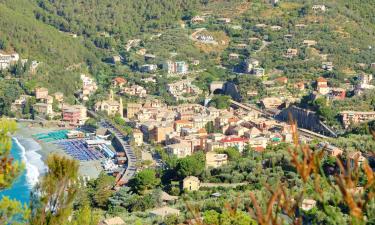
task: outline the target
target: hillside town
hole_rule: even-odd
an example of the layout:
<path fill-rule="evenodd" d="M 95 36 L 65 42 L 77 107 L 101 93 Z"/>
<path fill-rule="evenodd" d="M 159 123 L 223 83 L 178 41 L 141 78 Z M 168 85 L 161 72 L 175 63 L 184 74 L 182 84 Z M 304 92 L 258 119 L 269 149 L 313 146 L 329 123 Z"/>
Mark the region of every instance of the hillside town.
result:
<path fill-rule="evenodd" d="M 301 218 L 302 224 L 330 224 L 326 206 L 330 207 L 346 222 L 337 224 L 348 224 L 353 213 L 344 203 L 350 197 L 366 221 L 372 215 L 356 201 L 361 196 L 373 205 L 373 183 L 375 126 L 375 61 L 371 37 L 368 44 L 355 44 L 351 47 L 342 47 L 345 56 L 359 53 L 348 60 L 332 46 L 331 32 L 347 41 L 350 29 L 338 28 L 342 24 L 324 25 L 334 17 L 343 14 L 348 24 L 351 17 L 333 8 L 334 3 L 318 4 L 272 0 L 259 3 L 243 2 L 236 7 L 220 10 L 211 2 L 199 10 L 184 16 L 168 32 L 161 29 L 152 30 L 152 22 L 143 27 L 143 33 L 127 39 L 108 30 L 95 33 L 91 48 L 105 49 L 105 53 L 95 50 L 101 60 L 78 60 L 63 68 L 59 78 L 50 78 L 48 62 L 16 48 L 0 48 L 0 82 L 6 83 L 0 102 L 1 115 L 17 122 L 22 135 L 42 146 L 43 160 L 56 153 L 74 161 L 78 164 L 77 180 L 68 183 L 61 192 L 65 193 L 74 184 L 84 191 L 90 208 L 99 211 L 98 223 L 103 225 L 144 224 L 271 224 L 271 220 L 260 221 L 257 217 L 246 214 L 246 207 L 251 211 L 274 207 L 281 212 L 270 212 L 278 215 L 290 224 Z M 289 10 L 299 16 L 291 21 L 281 21 L 271 18 L 269 14 L 284 15 Z M 83 40 L 90 36 L 87 30 L 78 33 L 59 31 L 70 38 Z M 243 217 L 243 223 L 223 222 L 228 215 Z M 77 215 L 76 208 L 83 207 L 75 202 L 69 215 Z M 355 182 L 348 184 L 352 172 L 358 172 Z M 293 207 L 285 205 L 288 194 Z M 338 200 L 337 193 L 343 193 L 343 200 Z M 256 199 L 262 199 L 261 207 L 257 205 Z M 64 75 L 69 73 L 69 81 Z"/>

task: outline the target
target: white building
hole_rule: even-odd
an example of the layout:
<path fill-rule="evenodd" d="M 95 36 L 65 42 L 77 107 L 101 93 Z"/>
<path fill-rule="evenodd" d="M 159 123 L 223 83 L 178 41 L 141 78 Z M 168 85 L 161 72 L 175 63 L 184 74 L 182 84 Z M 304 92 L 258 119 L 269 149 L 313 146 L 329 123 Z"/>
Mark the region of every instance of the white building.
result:
<path fill-rule="evenodd" d="M 187 63 L 183 61 L 179 61 L 175 62 L 168 60 L 163 66 L 163 68 L 167 70 L 168 74 L 187 74 L 188 72 L 188 65 Z"/>
<path fill-rule="evenodd" d="M 11 65 L 17 62 L 20 58 L 19 59 L 19 54 L 17 53 L 8 54 L 4 54 L 0 52 L 0 70 L 6 69 L 10 67 L 10 65 Z"/>

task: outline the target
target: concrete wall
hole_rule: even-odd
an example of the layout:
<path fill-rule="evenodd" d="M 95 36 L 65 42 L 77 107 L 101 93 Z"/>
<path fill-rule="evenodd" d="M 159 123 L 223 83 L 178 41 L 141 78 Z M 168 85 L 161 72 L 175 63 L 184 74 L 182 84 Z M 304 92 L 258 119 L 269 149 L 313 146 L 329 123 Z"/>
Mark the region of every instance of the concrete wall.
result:
<path fill-rule="evenodd" d="M 290 120 L 290 115 L 297 123 L 298 128 L 302 128 L 331 137 L 336 137 L 336 133 L 329 127 L 321 121 L 320 120 L 318 116 L 315 112 L 293 106 L 283 109 L 277 116 L 276 114 L 276 119 L 281 120 L 287 122 Z"/>

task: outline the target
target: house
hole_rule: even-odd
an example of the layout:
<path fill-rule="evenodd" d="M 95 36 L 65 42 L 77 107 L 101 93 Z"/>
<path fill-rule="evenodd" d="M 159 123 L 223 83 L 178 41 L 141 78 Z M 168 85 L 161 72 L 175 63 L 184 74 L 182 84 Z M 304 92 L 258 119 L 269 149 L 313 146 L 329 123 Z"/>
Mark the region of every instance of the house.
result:
<path fill-rule="evenodd" d="M 183 61 L 179 61 L 175 62 L 169 60 L 164 63 L 163 68 L 168 71 L 166 72 L 169 74 L 187 74 L 188 72 L 188 65 L 187 63 Z"/>
<path fill-rule="evenodd" d="M 37 112 L 42 115 L 46 115 L 46 116 L 54 114 L 53 113 L 53 111 L 52 104 L 42 103 L 37 103 L 33 105 L 33 110 Z"/>
<path fill-rule="evenodd" d="M 39 87 L 41 88 L 36 88 L 35 91 L 35 96 L 37 100 L 46 100 L 48 97 L 48 89 L 43 87 Z"/>
<path fill-rule="evenodd" d="M 307 27 L 307 25 L 303 24 L 296 24 L 295 27 L 298 28 L 302 29 Z"/>
<path fill-rule="evenodd" d="M 282 29 L 282 27 L 280 26 L 275 25 L 270 27 L 272 29 L 270 30 L 277 31 L 278 31 Z"/>
<path fill-rule="evenodd" d="M 176 201 L 177 199 L 178 201 L 178 196 L 174 196 L 170 195 L 167 193 L 163 191 L 161 193 L 160 199 L 164 202 L 168 203 L 169 202 L 175 203 Z"/>
<path fill-rule="evenodd" d="M 200 186 L 200 181 L 197 177 L 193 176 L 189 176 L 185 178 L 184 178 L 182 182 L 182 189 L 184 190 L 191 191 L 195 191 L 199 190 Z"/>
<path fill-rule="evenodd" d="M 229 60 L 234 60 L 239 59 L 239 54 L 235 53 L 230 53 L 229 56 Z"/>
<path fill-rule="evenodd" d="M 330 89 L 327 84 L 327 80 L 325 78 L 321 77 L 319 77 L 316 81 L 316 88 L 317 92 L 323 95 L 325 95 L 329 93 L 330 91 Z"/>
<path fill-rule="evenodd" d="M 192 154 L 192 147 L 190 144 L 184 143 L 175 143 L 177 144 L 168 145 L 165 147 L 168 154 L 173 155 L 174 155 L 178 158 L 183 158 Z"/>
<path fill-rule="evenodd" d="M 53 94 L 53 95 L 56 100 L 56 101 L 60 103 L 64 101 L 64 94 L 60 92 L 57 92 Z"/>
<path fill-rule="evenodd" d="M 359 82 L 360 82 L 358 86 L 357 87 L 357 88 L 366 89 L 374 89 L 375 87 L 374 85 L 371 85 L 371 80 L 372 82 L 373 78 L 372 74 L 368 75 L 370 74 L 361 74 L 359 77 Z"/>
<path fill-rule="evenodd" d="M 276 81 L 277 82 L 281 84 L 285 84 L 284 85 L 288 83 L 288 78 L 284 76 L 282 77 L 280 77 L 275 79 Z"/>
<path fill-rule="evenodd" d="M 305 90 L 305 86 L 304 82 L 298 82 L 293 85 L 294 87 L 295 88 L 301 91 Z"/>
<path fill-rule="evenodd" d="M 192 62 L 192 65 L 196 66 L 200 64 L 200 61 L 196 59 L 195 58 Z"/>
<path fill-rule="evenodd" d="M 348 154 L 348 158 L 351 168 L 354 168 L 356 163 L 357 162 L 358 162 L 358 166 L 362 166 L 361 165 L 366 159 L 367 158 L 363 157 L 361 152 L 359 151 L 354 151 L 356 152 L 351 152 Z"/>
<path fill-rule="evenodd" d="M 140 68 L 140 71 L 143 72 L 151 72 L 156 71 L 158 67 L 156 66 L 158 65 L 152 64 L 144 64 L 146 65 L 142 65 Z"/>
<path fill-rule="evenodd" d="M 142 39 L 132 39 L 128 41 L 125 47 L 125 48 L 127 52 L 130 51 L 131 48 L 136 47 L 140 44 L 141 40 Z"/>
<path fill-rule="evenodd" d="M 241 50 L 246 49 L 248 45 L 243 43 L 240 43 L 236 45 L 236 48 Z"/>
<path fill-rule="evenodd" d="M 315 46 L 317 43 L 317 41 L 313 40 L 305 40 L 304 39 L 303 44 L 308 47 Z"/>
<path fill-rule="evenodd" d="M 108 116 L 114 116 L 117 114 L 119 114 L 122 118 L 123 116 L 123 106 L 122 99 L 121 97 L 119 101 L 114 100 L 114 95 L 112 89 L 110 92 L 109 99 L 107 100 L 101 101 L 96 103 L 95 106 L 95 111 L 101 111 L 106 112 Z"/>
<path fill-rule="evenodd" d="M 192 80 L 188 79 L 186 80 L 181 80 L 174 83 L 167 84 L 166 86 L 168 91 L 176 101 L 182 100 L 187 101 L 191 101 L 195 100 L 202 91 L 196 86 L 192 84 Z"/>
<path fill-rule="evenodd" d="M 119 62 L 121 62 L 121 56 L 117 55 L 113 56 L 112 57 L 112 62 L 115 64 Z"/>
<path fill-rule="evenodd" d="M 281 108 L 284 102 L 281 98 L 275 97 L 267 97 L 262 99 L 261 99 L 260 103 L 261 103 L 262 108 L 267 109 L 277 109 Z"/>
<path fill-rule="evenodd" d="M 260 77 L 264 76 L 265 72 L 265 69 L 260 67 L 255 67 L 253 70 L 253 74 L 258 77 Z"/>
<path fill-rule="evenodd" d="M 309 211 L 310 210 L 316 206 L 316 201 L 312 199 L 304 199 L 302 202 L 301 208 L 305 211 Z"/>
<path fill-rule="evenodd" d="M 5 53 L 0 52 L 0 70 L 3 70 L 8 68 L 12 65 L 19 61 L 20 58 L 18 53 L 7 54 Z"/>
<path fill-rule="evenodd" d="M 238 126 L 230 127 L 227 132 L 228 134 L 238 136 L 244 136 L 245 132 L 247 132 L 249 129 L 243 126 L 239 125 Z"/>
<path fill-rule="evenodd" d="M 166 217 L 173 215 L 177 215 L 177 217 L 180 213 L 180 210 L 175 209 L 167 206 L 162 206 L 164 207 L 157 208 L 150 211 L 150 215 L 153 216 L 157 216 L 162 218 L 163 220 Z"/>
<path fill-rule="evenodd" d="M 254 127 L 250 128 L 248 131 L 247 130 L 244 134 L 245 137 L 249 139 L 253 139 L 253 138 L 261 136 L 264 133 L 261 130 L 256 127 Z"/>
<path fill-rule="evenodd" d="M 125 222 L 119 217 L 114 217 L 112 218 L 107 219 L 103 220 L 100 224 L 99 222 L 99 225 L 125 225 Z"/>
<path fill-rule="evenodd" d="M 348 128 L 350 125 L 355 124 L 361 123 L 375 119 L 375 111 L 371 111 L 367 112 L 363 111 L 342 111 L 340 113 L 342 121 L 343 124 L 345 128 Z"/>
<path fill-rule="evenodd" d="M 263 28 L 267 27 L 267 25 L 262 23 L 258 24 L 256 24 L 255 27 L 258 28 Z"/>
<path fill-rule="evenodd" d="M 91 96 L 97 89 L 97 85 L 94 79 L 84 74 L 81 74 L 80 79 L 81 77 L 82 85 L 82 90 L 79 97 L 83 100 L 86 101 L 88 100 L 89 96 Z"/>
<path fill-rule="evenodd" d="M 87 119 L 87 109 L 85 106 L 81 105 L 75 105 L 71 106 L 64 106 L 62 110 L 62 120 L 65 121 L 66 121 L 73 125 L 83 125 Z"/>
<path fill-rule="evenodd" d="M 133 85 L 129 87 L 126 87 L 122 88 L 121 93 L 121 94 L 125 94 L 133 96 L 137 96 L 138 97 L 143 98 L 147 96 L 147 90 L 143 87 L 139 85 Z"/>
<path fill-rule="evenodd" d="M 248 73 L 252 73 L 254 68 L 259 67 L 260 63 L 259 60 L 252 58 L 248 58 L 250 59 L 246 60 L 245 65 L 245 72 Z"/>
<path fill-rule="evenodd" d="M 289 48 L 288 48 L 286 52 L 285 57 L 290 58 L 296 57 L 298 55 L 298 51 L 297 49 Z"/>
<path fill-rule="evenodd" d="M 26 95 L 21 95 L 19 98 L 14 101 L 11 105 L 11 111 L 14 112 L 21 112 L 23 109 L 27 101 L 27 99 L 31 97 L 32 96 Z"/>
<path fill-rule="evenodd" d="M 148 60 L 152 60 L 156 58 L 157 57 L 153 54 L 145 54 L 144 57 L 146 61 Z"/>
<path fill-rule="evenodd" d="M 231 19 L 229 18 L 218 18 L 217 21 L 219 23 L 227 24 L 231 22 Z"/>
<path fill-rule="evenodd" d="M 137 146 L 141 146 L 143 143 L 143 133 L 138 129 L 134 129 L 133 132 L 133 137 L 134 141 Z"/>
<path fill-rule="evenodd" d="M 146 54 L 147 50 L 144 48 L 139 49 L 136 53 L 137 54 L 143 56 Z"/>
<path fill-rule="evenodd" d="M 150 135 L 150 140 L 152 140 L 157 143 L 160 143 L 166 140 L 166 136 L 171 133 L 174 132 L 173 124 L 171 123 L 160 123 L 151 130 Z"/>
<path fill-rule="evenodd" d="M 267 147 L 268 139 L 265 137 L 263 137 L 259 136 L 261 137 L 257 137 L 250 139 L 249 140 L 249 146 L 257 151 L 262 151 Z"/>
<path fill-rule="evenodd" d="M 242 151 L 249 140 L 247 138 L 235 136 L 227 136 L 225 137 L 218 142 L 220 143 L 222 148 L 234 147 L 238 149 L 241 153 Z"/>
<path fill-rule="evenodd" d="M 143 105 L 139 103 L 127 103 L 127 116 L 125 117 L 129 118 L 133 118 L 135 114 L 139 112 L 140 111 L 141 111 Z"/>
<path fill-rule="evenodd" d="M 227 154 L 220 154 L 213 152 L 207 152 L 206 155 L 206 167 L 208 168 L 213 167 L 211 168 L 216 168 L 221 166 L 227 164 L 228 160 L 228 158 Z"/>
<path fill-rule="evenodd" d="M 198 23 L 202 23 L 206 21 L 205 20 L 204 17 L 199 16 L 195 16 L 191 19 L 191 23 L 196 23 L 194 24 Z"/>
<path fill-rule="evenodd" d="M 322 69 L 326 70 L 327 71 L 332 71 L 334 66 L 333 67 L 333 62 L 322 62 Z"/>
<path fill-rule="evenodd" d="M 127 80 L 125 78 L 121 77 L 117 77 L 112 80 L 112 85 L 113 87 L 117 87 L 122 88 L 127 82 Z"/>
<path fill-rule="evenodd" d="M 312 8 L 314 11 L 320 11 L 325 12 L 326 10 L 326 6 L 324 5 L 313 5 Z"/>
<path fill-rule="evenodd" d="M 332 88 L 330 93 L 329 96 L 331 98 L 337 100 L 341 100 L 345 99 L 346 95 L 346 90 L 342 88 Z"/>
<path fill-rule="evenodd" d="M 339 148 L 335 146 L 331 145 L 327 143 L 320 143 L 319 146 L 323 147 L 326 152 L 327 152 L 330 157 L 335 157 L 339 156 L 343 154 L 343 150 L 342 150 Z"/>
<path fill-rule="evenodd" d="M 182 128 L 186 127 L 190 128 L 193 127 L 193 122 L 188 120 L 176 120 L 174 123 L 174 127 L 176 132 L 180 133 Z"/>

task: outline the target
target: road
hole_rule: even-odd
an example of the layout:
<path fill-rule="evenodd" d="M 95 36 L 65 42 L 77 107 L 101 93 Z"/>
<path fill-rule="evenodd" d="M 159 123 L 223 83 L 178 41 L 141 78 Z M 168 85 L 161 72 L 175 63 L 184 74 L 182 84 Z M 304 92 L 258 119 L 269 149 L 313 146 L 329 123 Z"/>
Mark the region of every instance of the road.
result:
<path fill-rule="evenodd" d="M 125 154 L 127 158 L 127 166 L 117 183 L 122 185 L 128 183 L 128 182 L 135 174 L 137 169 L 136 165 L 137 163 L 137 159 L 135 153 L 129 144 L 125 139 L 126 137 L 115 127 L 108 121 L 102 118 L 101 117 L 100 126 L 101 126 L 108 129 L 115 137 L 118 140 L 122 147 L 125 152 Z M 96 112 L 90 111 L 89 112 L 93 117 L 100 118 L 100 116 L 95 113 Z"/>

